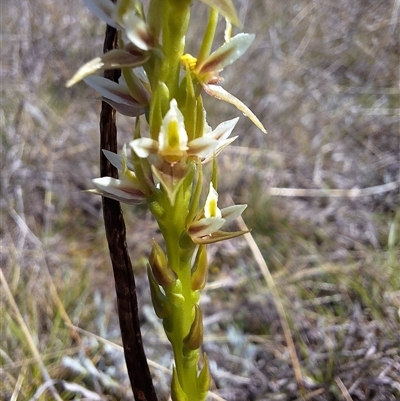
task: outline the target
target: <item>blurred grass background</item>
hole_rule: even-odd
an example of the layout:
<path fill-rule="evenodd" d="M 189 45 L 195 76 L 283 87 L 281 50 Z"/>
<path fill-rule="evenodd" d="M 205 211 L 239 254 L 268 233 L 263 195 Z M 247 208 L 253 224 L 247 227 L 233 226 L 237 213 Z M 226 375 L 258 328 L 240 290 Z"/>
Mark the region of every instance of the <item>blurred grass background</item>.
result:
<path fill-rule="evenodd" d="M 249 205 L 244 217 L 268 265 L 285 309 L 302 371 L 305 400 L 400 400 L 400 191 L 400 87 L 400 0 L 320 0 L 288 2 L 239 0 L 235 2 L 246 32 L 256 33 L 256 42 L 244 57 L 223 72 L 225 88 L 245 102 L 258 115 L 270 133 L 265 137 L 244 116 L 235 131 L 241 137 L 219 157 L 221 206 L 232 201 Z M 112 277 L 102 223 L 100 199 L 83 192 L 98 175 L 98 118 L 100 105 L 95 93 L 82 84 L 67 90 L 63 85 L 81 64 L 101 53 L 104 28 L 85 8 L 81 1 L 23 0 L 2 0 L 0 7 L 1 29 L 1 138 L 0 239 L 1 243 L 0 400 L 53 400 L 57 391 L 62 400 L 132 400 L 121 350 Z M 210 282 L 201 300 L 205 315 L 205 350 L 210 357 L 214 393 L 227 400 L 301 400 L 301 396 L 273 298 L 244 237 L 211 247 Z M 169 368 L 172 354 L 152 309 L 144 269 L 151 238 L 159 236 L 154 223 L 144 207 L 125 208 L 128 225 L 128 239 L 137 280 L 147 358 Z M 206 98 L 210 123 L 214 125 L 239 114 L 232 106 Z M 195 54 L 205 15 L 205 6 L 193 4 L 194 27 L 188 37 L 188 51 Z M 154 380 L 161 401 L 168 398 L 169 375 L 164 370 L 154 367 Z M 121 145 L 131 138 L 131 120 L 119 119 Z M 276 196 L 275 188 L 306 189 L 300 196 Z M 347 189 L 377 187 L 374 195 L 354 197 Z M 314 189 L 320 189 L 324 196 L 315 196 Z"/>

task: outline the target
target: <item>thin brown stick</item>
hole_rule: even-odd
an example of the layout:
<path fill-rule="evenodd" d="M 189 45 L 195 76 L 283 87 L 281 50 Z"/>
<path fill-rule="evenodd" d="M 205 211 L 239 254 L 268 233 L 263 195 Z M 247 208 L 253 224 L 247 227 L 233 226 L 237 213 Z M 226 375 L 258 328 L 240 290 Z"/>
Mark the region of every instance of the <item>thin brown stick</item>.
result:
<path fill-rule="evenodd" d="M 127 368 L 135 400 L 140 401 L 158 401 L 144 350 L 140 329 L 135 281 L 126 242 L 126 233 L 125 224 L 119 202 L 103 197 L 103 212 L 106 235 L 114 274 L 121 334 Z M 100 118 L 100 132 L 101 136 L 100 151 L 100 164 L 101 176 L 119 177 L 117 171 L 103 155 L 102 148 L 117 153 L 117 132 L 115 114 L 115 110 L 103 101 Z M 117 47 L 117 33 L 114 28 L 107 26 L 104 44 L 104 53 Z M 113 70 L 104 72 L 105 77 L 114 81 L 118 80 L 121 72 Z"/>

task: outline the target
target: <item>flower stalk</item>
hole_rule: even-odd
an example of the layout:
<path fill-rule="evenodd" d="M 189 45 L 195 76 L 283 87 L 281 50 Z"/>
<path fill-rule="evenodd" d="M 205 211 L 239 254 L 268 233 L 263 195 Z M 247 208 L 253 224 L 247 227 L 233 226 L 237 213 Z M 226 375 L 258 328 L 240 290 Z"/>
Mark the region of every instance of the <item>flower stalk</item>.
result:
<path fill-rule="evenodd" d="M 85 64 L 66 84 L 70 86 L 82 80 L 99 92 L 105 101 L 120 113 L 136 118 L 132 141 L 123 148 L 121 156 L 104 149 L 104 156 L 119 172 L 118 178 L 106 176 L 92 180 L 95 187 L 90 192 L 121 202 L 132 204 L 146 202 L 158 225 L 164 239 L 163 246 L 153 241 L 147 269 L 151 296 L 156 314 L 161 319 L 174 354 L 174 365 L 171 386 L 172 401 L 205 401 L 211 380 L 206 356 L 200 356 L 203 337 L 202 311 L 199 304 L 201 291 L 207 282 L 207 245 L 242 235 L 243 231 L 226 231 L 222 228 L 245 211 L 246 205 L 235 205 L 220 209 L 218 202 L 216 156 L 237 137 L 230 137 L 238 119 L 222 122 L 213 130 L 207 123 L 202 97 L 203 92 L 233 104 L 248 117 L 265 133 L 264 127 L 250 109 L 219 85 L 223 80 L 219 73 L 243 54 L 253 41 L 254 35 L 239 34 L 231 38 L 232 25 L 240 25 L 231 0 L 202 0 L 210 9 L 203 40 L 196 58 L 185 52 L 185 39 L 190 19 L 190 0 L 151 0 L 146 15 L 139 0 L 118 0 L 115 4 L 107 0 L 83 0 L 92 12 L 119 31 L 119 47 Z M 212 52 L 219 14 L 228 21 L 224 45 Z M 120 68 L 122 75 L 116 83 L 92 74 Z M 212 161 L 213 165 L 211 177 L 204 177 L 202 165 Z M 143 114 L 149 126 L 144 128 Z"/>

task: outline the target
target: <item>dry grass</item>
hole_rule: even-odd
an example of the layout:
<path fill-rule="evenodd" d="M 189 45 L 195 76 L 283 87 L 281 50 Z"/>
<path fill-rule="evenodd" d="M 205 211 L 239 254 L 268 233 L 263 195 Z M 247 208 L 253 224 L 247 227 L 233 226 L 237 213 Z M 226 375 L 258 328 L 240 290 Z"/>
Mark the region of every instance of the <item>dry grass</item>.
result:
<path fill-rule="evenodd" d="M 244 237 L 213 248 L 210 282 L 203 297 L 206 334 L 205 349 L 210 357 L 215 393 L 227 400 L 316 400 L 386 401 L 400 399 L 400 175 L 399 0 L 298 1 L 292 4 L 271 0 L 259 1 L 236 1 L 246 31 L 257 33 L 256 42 L 243 60 L 224 72 L 225 87 L 244 101 L 260 116 L 270 135 L 263 136 L 244 118 L 240 120 L 238 144 L 220 157 L 222 201 L 229 203 L 229 195 L 250 205 L 244 217 L 266 261 L 278 293 L 270 292 Z M 64 399 L 132 400 L 120 350 L 91 334 L 120 343 L 111 273 L 101 221 L 100 201 L 82 192 L 98 174 L 98 102 L 83 84 L 66 91 L 64 83 L 79 65 L 101 51 L 104 30 L 78 0 L 68 2 L 11 0 L 1 2 L 1 105 L 0 109 L 1 135 L 1 255 L 2 278 L 0 331 L 0 400 L 55 400 L 54 390 Z M 149 241 L 157 232 L 149 215 L 141 208 L 126 211 L 130 226 L 129 243 L 137 277 L 147 357 L 168 368 L 172 354 L 153 312 L 143 272 Z M 213 124 L 236 115 L 234 108 L 207 99 L 209 117 Z M 282 302 L 296 350 L 290 353 L 275 305 L 278 296 Z M 170 378 L 162 369 L 154 368 L 154 379 L 161 399 L 166 399 Z M 303 389 L 300 393 L 292 365 L 294 355 L 299 360 Z M 130 137 L 128 120 L 121 120 L 121 143 Z M 355 189 L 377 187 L 373 194 L 361 191 L 362 196 L 350 197 Z M 270 188 L 291 188 L 283 198 Z M 198 4 L 193 5 L 194 16 L 203 11 Z M 200 28 L 196 28 L 191 41 L 193 48 Z M 88 332 L 72 330 L 71 323 Z"/>

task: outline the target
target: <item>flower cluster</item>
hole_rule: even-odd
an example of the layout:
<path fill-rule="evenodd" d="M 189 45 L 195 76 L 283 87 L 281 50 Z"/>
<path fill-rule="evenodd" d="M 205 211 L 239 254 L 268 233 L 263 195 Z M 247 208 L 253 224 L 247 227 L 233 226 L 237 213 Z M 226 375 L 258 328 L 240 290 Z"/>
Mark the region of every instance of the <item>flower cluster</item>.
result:
<path fill-rule="evenodd" d="M 130 204 L 146 202 L 157 221 L 165 241 L 165 251 L 154 241 L 148 265 L 148 274 L 155 313 L 162 319 L 167 336 L 174 350 L 175 365 L 171 386 L 172 401 L 192 400 L 201 401 L 206 398 L 210 380 L 206 357 L 202 370 L 198 372 L 199 348 L 202 342 L 202 316 L 199 304 L 199 292 L 205 285 L 207 274 L 207 244 L 243 235 L 243 231 L 222 231 L 224 226 L 241 215 L 247 205 L 235 205 L 220 209 L 218 202 L 216 157 L 237 138 L 231 134 L 239 118 L 222 122 L 214 130 L 208 125 L 202 99 L 203 93 L 232 104 L 253 122 L 261 131 L 266 132 L 261 122 L 247 106 L 221 86 L 223 79 L 219 74 L 240 57 L 252 44 L 255 35 L 240 33 L 231 37 L 232 25 L 240 26 L 232 0 L 200 0 L 209 7 L 209 18 L 197 57 L 185 52 L 185 37 L 189 22 L 191 0 L 150 0 L 146 14 L 140 0 L 83 0 L 87 7 L 99 18 L 119 31 L 119 47 L 84 64 L 67 83 L 68 87 L 83 80 L 100 94 L 117 112 L 136 119 L 133 138 L 119 155 L 103 149 L 104 156 L 119 170 L 119 178 L 103 177 L 92 180 L 95 187 L 89 192 Z M 225 42 L 219 49 L 211 52 L 219 14 L 226 19 Z M 117 83 L 97 75 L 104 70 L 121 69 L 121 77 Z M 203 177 L 203 165 L 212 161 L 212 175 L 208 180 Z M 203 187 L 209 188 L 203 196 Z"/>

